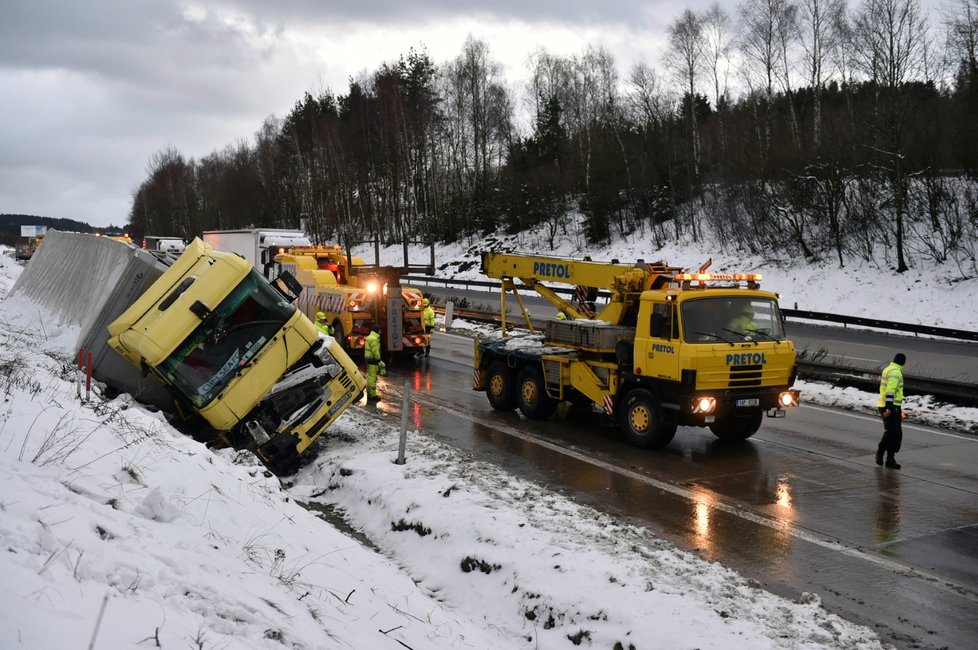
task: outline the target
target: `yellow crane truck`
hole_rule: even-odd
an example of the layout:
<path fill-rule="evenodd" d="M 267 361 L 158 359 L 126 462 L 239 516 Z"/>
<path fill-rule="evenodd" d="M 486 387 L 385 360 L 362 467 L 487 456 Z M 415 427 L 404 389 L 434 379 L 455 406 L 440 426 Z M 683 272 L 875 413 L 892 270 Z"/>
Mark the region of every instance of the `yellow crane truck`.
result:
<path fill-rule="evenodd" d="M 382 347 L 385 354 L 400 353 L 416 354 L 424 352 L 429 340 L 423 325 L 423 292 L 419 289 L 399 284 L 403 270 L 391 266 L 367 265 L 362 258 L 350 255 L 339 245 L 294 246 L 274 256 L 275 270 L 292 273 L 302 287 L 298 302 L 299 308 L 310 318 L 314 319 L 317 312 L 322 312 L 333 329 L 333 335 L 349 351 L 362 351 L 373 322 L 382 326 Z"/>
<path fill-rule="evenodd" d="M 287 275 L 270 284 L 248 261 L 233 253 L 214 250 L 197 238 L 141 293 L 124 302 L 129 306 L 108 324 L 109 346 L 169 390 L 184 421 L 202 439 L 219 438 L 237 448 L 252 449 L 275 473 L 290 473 L 302 454 L 342 411 L 360 397 L 366 383 L 354 363 L 333 338 L 322 336 L 311 322 L 293 303 L 296 286 Z M 120 371 L 111 371 L 108 358 L 100 367 L 103 378 L 125 391 L 132 382 Z M 119 284 L 123 289 L 146 275 L 147 269 L 136 270 Z"/>
<path fill-rule="evenodd" d="M 646 448 L 666 446 L 673 438 L 679 425 L 707 427 L 721 440 L 744 440 L 757 432 L 765 412 L 770 417 L 784 417 L 786 407 L 798 405 L 799 391 L 792 388 L 796 373 L 794 344 L 786 338 L 776 293 L 760 290 L 760 274 L 707 274 L 709 262 L 693 274 L 661 263 L 610 263 L 553 257 L 484 252 L 481 272 L 502 282 L 503 337 L 475 342 L 475 389 L 485 391 L 493 409 L 508 411 L 518 408 L 526 418 L 541 419 L 551 416 L 560 401 L 596 406 L 613 418 L 631 444 Z M 506 336 L 506 293 L 512 290 L 526 316 L 516 279 L 554 304 L 569 319 L 547 321 L 542 334 L 535 333 L 527 317 L 530 335 Z M 544 282 L 609 291 L 609 301 L 601 308 L 565 300 Z"/>

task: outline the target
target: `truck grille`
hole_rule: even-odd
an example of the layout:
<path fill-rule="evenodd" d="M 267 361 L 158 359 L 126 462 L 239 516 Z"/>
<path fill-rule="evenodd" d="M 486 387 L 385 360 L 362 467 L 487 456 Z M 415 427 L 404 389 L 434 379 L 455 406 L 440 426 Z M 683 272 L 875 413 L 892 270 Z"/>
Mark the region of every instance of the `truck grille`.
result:
<path fill-rule="evenodd" d="M 730 366 L 729 386 L 732 388 L 760 386 L 762 382 L 762 377 L 763 365 L 745 365 L 741 366 Z"/>

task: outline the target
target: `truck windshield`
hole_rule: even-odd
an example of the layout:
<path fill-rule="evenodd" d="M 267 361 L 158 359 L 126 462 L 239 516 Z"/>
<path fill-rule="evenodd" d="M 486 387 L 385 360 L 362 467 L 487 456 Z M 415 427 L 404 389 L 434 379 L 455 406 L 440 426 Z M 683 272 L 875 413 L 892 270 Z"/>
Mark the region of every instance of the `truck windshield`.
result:
<path fill-rule="evenodd" d="M 277 333 L 295 312 L 295 307 L 253 270 L 159 367 L 159 371 L 196 407 L 202 407 L 210 403 Z"/>
<path fill-rule="evenodd" d="M 770 298 L 744 297 L 707 297 L 688 300 L 682 303 L 681 316 L 684 340 L 689 343 L 703 343 L 755 341 L 779 341 L 785 339 L 780 310 L 776 302 Z"/>

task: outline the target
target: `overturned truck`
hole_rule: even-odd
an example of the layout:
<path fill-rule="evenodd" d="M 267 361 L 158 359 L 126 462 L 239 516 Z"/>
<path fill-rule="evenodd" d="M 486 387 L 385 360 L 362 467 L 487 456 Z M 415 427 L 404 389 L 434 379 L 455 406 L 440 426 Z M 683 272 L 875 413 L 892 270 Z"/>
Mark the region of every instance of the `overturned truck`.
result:
<path fill-rule="evenodd" d="M 12 291 L 22 290 L 82 327 L 78 346 L 93 355 L 93 377 L 113 391 L 131 393 L 137 400 L 164 410 L 177 428 L 203 441 L 252 450 L 274 473 L 293 472 L 301 456 L 347 406 L 360 399 L 365 381 L 353 362 L 333 338 L 321 335 L 310 321 L 293 305 L 296 283 L 287 276 L 270 283 L 246 261 L 194 239 L 180 256 L 151 252 L 103 238 L 54 232 L 50 247 L 28 265 Z M 92 278 L 93 286 L 78 285 L 80 274 Z"/>

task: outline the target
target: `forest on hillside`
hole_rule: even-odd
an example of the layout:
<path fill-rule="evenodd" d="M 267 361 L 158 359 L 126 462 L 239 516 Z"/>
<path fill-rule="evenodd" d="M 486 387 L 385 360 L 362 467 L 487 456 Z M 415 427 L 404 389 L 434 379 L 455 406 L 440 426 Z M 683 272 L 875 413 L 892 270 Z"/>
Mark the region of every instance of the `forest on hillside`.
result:
<path fill-rule="evenodd" d="M 978 0 L 952 0 L 939 15 L 929 15 L 916 0 L 793 0 L 746 0 L 732 13 L 716 3 L 704 12 L 683 11 L 668 26 L 667 48 L 655 64 L 638 63 L 622 74 L 610 52 L 599 44 L 567 57 L 538 49 L 529 62 L 530 76 L 519 90 L 506 80 L 487 43 L 471 35 L 455 59 L 436 65 L 425 51 L 412 51 L 350 81 L 344 92 L 306 93 L 283 118 L 268 117 L 250 142 L 242 141 L 195 161 L 168 147 L 153 155 L 144 181 L 134 193 L 129 220 L 133 234 L 191 235 L 210 229 L 304 226 L 317 241 L 433 239 L 444 241 L 501 228 L 515 232 L 541 223 L 556 236 L 571 210 L 582 213 L 585 239 L 596 242 L 640 230 L 664 241 L 677 236 L 712 237 L 751 252 L 775 250 L 811 260 L 871 259 L 882 247 L 887 263 L 902 272 L 915 257 L 955 262 L 967 276 L 978 272 Z"/>

